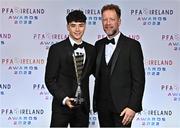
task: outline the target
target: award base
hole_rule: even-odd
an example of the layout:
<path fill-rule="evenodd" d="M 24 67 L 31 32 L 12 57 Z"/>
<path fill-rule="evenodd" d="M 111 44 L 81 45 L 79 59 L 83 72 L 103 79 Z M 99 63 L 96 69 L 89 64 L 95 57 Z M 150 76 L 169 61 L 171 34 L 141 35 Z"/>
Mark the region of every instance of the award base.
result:
<path fill-rule="evenodd" d="M 78 107 L 84 103 L 84 98 L 74 98 L 74 101 L 72 101 L 72 105 L 75 107 Z"/>

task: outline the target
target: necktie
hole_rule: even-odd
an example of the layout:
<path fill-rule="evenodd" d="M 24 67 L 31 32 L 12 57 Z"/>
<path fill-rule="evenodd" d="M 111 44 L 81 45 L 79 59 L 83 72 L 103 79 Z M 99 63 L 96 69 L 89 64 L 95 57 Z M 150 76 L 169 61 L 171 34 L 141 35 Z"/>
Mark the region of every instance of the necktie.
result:
<path fill-rule="evenodd" d="M 113 37 L 111 40 L 107 40 L 106 44 L 108 45 L 110 43 L 114 45 L 115 43 L 115 41 Z"/>
<path fill-rule="evenodd" d="M 78 48 L 83 48 L 84 47 L 84 43 L 79 44 L 75 44 L 74 42 L 73 49 L 76 50 Z"/>

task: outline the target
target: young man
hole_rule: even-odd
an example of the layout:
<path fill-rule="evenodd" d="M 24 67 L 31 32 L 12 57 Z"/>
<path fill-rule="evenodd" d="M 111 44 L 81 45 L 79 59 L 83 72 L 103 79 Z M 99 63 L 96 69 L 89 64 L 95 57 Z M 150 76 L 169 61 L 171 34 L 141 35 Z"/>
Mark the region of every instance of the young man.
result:
<path fill-rule="evenodd" d="M 101 127 L 130 127 L 136 112 L 140 112 L 142 109 L 142 99 L 144 90 L 145 80 L 145 76 L 142 50 L 139 42 L 127 37 L 120 32 L 119 29 L 121 22 L 121 11 L 117 5 L 109 4 L 111 5 L 106 5 L 102 8 L 101 12 L 102 16 L 102 22 L 103 28 L 107 36 L 107 37 L 100 40 L 96 42 L 95 46 L 97 50 L 96 70 L 95 77 L 96 77 L 95 86 L 93 108 L 96 113 L 97 110 L 98 114 L 99 122 Z"/>
<path fill-rule="evenodd" d="M 86 17 L 81 10 L 74 10 L 68 14 L 66 18 L 67 22 L 67 29 L 69 32 L 69 37 L 66 39 L 58 43 L 51 46 L 49 50 L 47 61 L 45 76 L 45 82 L 49 92 L 53 95 L 52 110 L 51 127 L 66 127 L 69 125 L 73 127 L 88 127 L 89 121 L 89 110 L 90 104 L 89 99 L 89 76 L 91 75 L 93 66 L 95 61 L 96 52 L 93 46 L 83 41 L 82 37 L 84 33 L 86 25 Z M 79 68 L 77 56 L 81 55 L 82 63 L 80 68 Z M 79 93 L 79 86 L 80 88 L 80 95 L 76 96 L 77 93 Z M 77 101 L 77 97 L 81 97 L 78 103 Z"/>

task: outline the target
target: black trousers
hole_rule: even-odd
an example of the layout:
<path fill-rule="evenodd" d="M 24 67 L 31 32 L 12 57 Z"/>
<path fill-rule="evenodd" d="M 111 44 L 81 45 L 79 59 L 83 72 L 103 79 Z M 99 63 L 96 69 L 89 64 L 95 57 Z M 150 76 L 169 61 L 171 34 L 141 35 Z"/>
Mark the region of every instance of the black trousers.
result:
<path fill-rule="evenodd" d="M 85 112 L 82 107 L 78 107 L 78 108 L 71 109 L 70 108 L 68 112 L 59 112 L 59 111 L 57 112 L 53 111 L 52 114 L 51 122 L 50 127 L 68 127 L 68 125 L 71 127 L 88 127 L 89 123 L 89 113 Z"/>
<path fill-rule="evenodd" d="M 114 103 L 113 105 L 112 101 L 106 102 L 109 100 L 103 101 L 105 100 L 101 100 L 100 105 L 98 107 L 98 115 L 99 123 L 100 127 L 131 127 L 131 125 L 132 123 L 127 124 L 129 125 L 123 125 L 122 123 L 122 119 L 123 121 L 124 116 L 120 116 L 120 113 L 116 113 L 114 110 L 115 108 Z"/>

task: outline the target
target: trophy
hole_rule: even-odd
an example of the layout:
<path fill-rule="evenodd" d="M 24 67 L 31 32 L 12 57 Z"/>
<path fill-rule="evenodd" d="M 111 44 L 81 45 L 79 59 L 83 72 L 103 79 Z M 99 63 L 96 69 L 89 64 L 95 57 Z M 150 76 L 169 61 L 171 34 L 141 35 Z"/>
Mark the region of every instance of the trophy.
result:
<path fill-rule="evenodd" d="M 82 96 L 81 85 L 80 87 L 81 83 L 81 79 L 83 67 L 83 63 L 84 55 L 82 54 L 80 54 L 76 56 L 73 54 L 73 58 L 75 69 L 77 83 L 77 87 L 74 99 L 75 100 L 71 103 L 75 106 L 78 106 L 82 104 L 84 102 L 84 98 Z"/>

